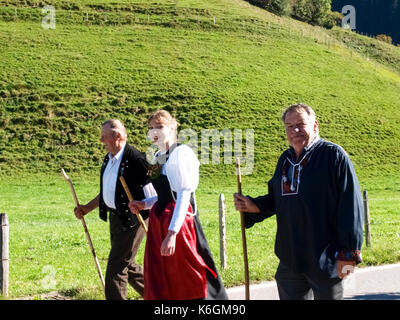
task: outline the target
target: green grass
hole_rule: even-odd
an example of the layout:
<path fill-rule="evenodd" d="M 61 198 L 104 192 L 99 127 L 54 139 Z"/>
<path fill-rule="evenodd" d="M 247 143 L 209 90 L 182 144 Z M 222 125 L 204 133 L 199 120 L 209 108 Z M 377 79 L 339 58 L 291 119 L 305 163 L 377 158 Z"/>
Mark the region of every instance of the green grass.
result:
<path fill-rule="evenodd" d="M 60 175 L 51 174 L 47 176 L 27 176 L 17 181 L 9 179 L 3 180 L 0 186 L 1 197 L 0 208 L 7 208 L 10 227 L 10 298 L 34 296 L 53 291 L 57 291 L 72 299 L 103 299 L 100 283 L 81 223 L 73 215 L 74 203 L 68 185 Z M 243 283 L 243 264 L 239 213 L 234 210 L 232 194 L 237 191 L 234 178 L 216 182 L 206 177 L 201 179 L 197 195 L 201 222 L 217 265 L 225 285 L 229 287 Z M 378 189 L 372 184 L 361 184 L 369 190 L 370 204 L 372 247 L 363 247 L 364 262 L 359 266 L 364 266 L 398 262 L 400 258 L 399 229 L 400 189 L 380 183 Z M 273 279 L 278 260 L 274 253 L 274 245 L 276 226 L 275 218 L 273 217 L 247 230 L 247 237 L 250 277 L 252 283 Z M 104 274 L 110 246 L 108 224 L 99 219 L 97 210 L 87 215 L 86 220 L 99 262 Z M 226 199 L 227 213 L 226 221 L 228 266 L 225 271 L 220 268 L 218 220 L 218 200 L 220 193 L 224 193 Z M 75 176 L 72 172 L 70 176 L 74 183 L 80 202 L 85 203 L 95 195 L 98 189 L 98 177 L 94 175 L 84 176 Z M 243 177 L 243 193 L 254 196 L 265 194 L 267 179 Z M 144 241 L 137 257 L 139 263 L 143 263 Z M 133 289 L 129 288 L 127 296 L 131 299 L 139 299 Z"/>
<path fill-rule="evenodd" d="M 364 266 L 400 261 L 398 241 L 400 194 L 399 178 L 400 138 L 400 49 L 338 28 L 326 30 L 286 18 L 278 17 L 240 0 L 178 1 L 52 1 L 56 8 L 57 22 L 55 31 L 41 28 L 41 0 L 20 1 L 9 0 L 0 2 L 0 211 L 8 213 L 10 221 L 10 297 L 34 296 L 55 289 L 73 298 L 86 299 L 102 299 L 101 288 L 81 224 L 72 214 L 73 203 L 69 188 L 57 172 L 63 166 L 74 181 L 81 203 L 90 200 L 98 191 L 98 172 L 104 153 L 99 137 L 101 123 L 110 117 L 120 118 L 127 126 L 130 143 L 143 150 L 148 148 L 146 118 L 153 109 L 165 108 L 177 116 L 181 129 L 193 128 L 200 135 L 202 129 L 253 129 L 255 134 L 255 165 L 252 175 L 243 177 L 243 192 L 255 196 L 266 192 L 266 184 L 281 153 L 287 146 L 280 118 L 281 111 L 289 104 L 301 101 L 313 106 L 319 118 L 321 135 L 343 146 L 352 158 L 362 187 L 370 192 L 372 247 L 363 249 Z M 243 283 L 240 224 L 238 213 L 234 211 L 231 196 L 236 190 L 234 165 L 209 165 L 201 166 L 201 181 L 197 196 L 201 219 L 215 259 L 219 265 L 218 222 L 218 194 L 225 193 L 227 200 L 228 269 L 220 272 L 226 286 Z M 272 218 L 248 230 L 250 277 L 253 282 L 272 279 L 277 263 L 273 250 L 276 222 Z M 109 247 L 108 226 L 93 213 L 86 219 L 104 273 Z M 128 296 L 134 300 L 137 296 L 131 289 Z"/>
<path fill-rule="evenodd" d="M 11 170 L 31 171 L 56 169 L 62 165 L 67 169 L 84 170 L 96 168 L 103 157 L 98 140 L 100 123 L 110 117 L 122 118 L 135 145 L 145 149 L 146 118 L 151 110 L 164 107 L 177 115 L 182 128 L 191 128 L 199 132 L 203 128 L 251 128 L 255 130 L 256 156 L 255 173 L 270 173 L 260 160 L 265 160 L 272 166 L 275 159 L 286 146 L 279 118 L 281 110 L 290 103 L 300 101 L 308 103 L 316 109 L 324 136 L 342 145 L 353 157 L 362 174 L 368 169 L 369 176 L 383 173 L 389 176 L 398 162 L 399 149 L 394 146 L 400 137 L 399 120 L 399 74 L 388 65 L 378 64 L 336 43 L 333 31 L 326 31 L 289 19 L 277 17 L 239 1 L 179 2 L 177 7 L 170 1 L 161 1 L 162 5 L 137 2 L 132 10 L 138 14 L 148 7 L 149 24 L 146 19 L 117 24 L 121 17 L 131 12 L 120 8 L 118 4 L 109 4 L 116 23 L 92 24 L 68 18 L 68 14 L 83 14 L 90 1 L 79 4 L 80 10 L 57 10 L 57 30 L 43 30 L 38 18 L 7 21 L 4 12 L 14 12 L 11 0 L 10 6 L 2 8 L 4 22 L 0 22 L 1 51 L 0 110 L 0 170 L 6 174 Z M 173 18 L 179 21 L 174 25 L 158 23 L 158 18 L 169 22 Z M 400 57 L 400 49 L 392 46 L 391 56 Z M 42 16 L 40 8 L 22 8 Z M 190 15 L 199 16 L 201 24 L 191 19 Z M 102 9 L 88 7 L 96 12 L 105 13 Z M 227 8 L 221 3 L 232 3 Z M 211 20 L 216 15 L 216 26 Z M 392 158 L 386 157 L 390 151 Z"/>

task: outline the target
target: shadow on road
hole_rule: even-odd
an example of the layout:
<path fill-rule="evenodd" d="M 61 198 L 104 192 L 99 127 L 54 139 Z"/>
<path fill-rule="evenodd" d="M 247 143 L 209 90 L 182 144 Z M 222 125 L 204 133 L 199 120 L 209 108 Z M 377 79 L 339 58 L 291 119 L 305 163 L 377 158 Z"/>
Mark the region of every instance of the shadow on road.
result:
<path fill-rule="evenodd" d="M 347 297 L 346 300 L 400 300 L 400 292 L 392 292 L 390 293 L 371 293 L 359 295 L 356 295 L 351 297 Z"/>

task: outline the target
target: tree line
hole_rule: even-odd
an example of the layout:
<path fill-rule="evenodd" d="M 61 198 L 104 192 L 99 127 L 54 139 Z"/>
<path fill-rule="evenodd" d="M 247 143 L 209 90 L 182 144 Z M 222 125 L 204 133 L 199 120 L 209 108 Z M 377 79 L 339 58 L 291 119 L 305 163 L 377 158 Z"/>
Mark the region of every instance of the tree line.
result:
<path fill-rule="evenodd" d="M 313 25 L 319 25 L 328 28 L 332 28 L 343 16 L 342 14 L 331 12 L 331 0 L 245 0 L 250 3 L 257 6 L 279 15 L 283 15 L 290 16 L 301 21 L 303 21 Z"/>
<path fill-rule="evenodd" d="M 356 30 L 374 36 L 381 35 L 385 35 L 392 38 L 395 44 L 400 44 L 400 0 L 332 0 L 332 10 L 340 11 L 346 5 L 350 5 L 354 6 L 356 14 Z"/>
<path fill-rule="evenodd" d="M 351 5 L 355 7 L 356 15 L 356 31 L 366 33 L 372 35 L 386 35 L 392 38 L 395 43 L 400 43 L 400 0 L 245 0 L 250 3 L 257 6 L 279 15 L 285 15 L 310 24 L 322 26 L 326 28 L 331 28 L 336 25 L 340 24 L 343 17 L 341 13 L 343 7 L 347 5 Z"/>

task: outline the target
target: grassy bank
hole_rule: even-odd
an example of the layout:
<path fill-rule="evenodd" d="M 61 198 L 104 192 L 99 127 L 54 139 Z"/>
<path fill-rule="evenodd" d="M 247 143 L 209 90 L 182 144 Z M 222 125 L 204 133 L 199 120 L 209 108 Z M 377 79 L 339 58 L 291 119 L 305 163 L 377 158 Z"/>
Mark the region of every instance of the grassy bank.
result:
<path fill-rule="evenodd" d="M 103 157 L 98 140 L 100 123 L 111 117 L 120 118 L 126 123 L 132 142 L 140 148 L 145 149 L 146 118 L 153 109 L 164 108 L 175 114 L 183 129 L 189 128 L 199 133 L 206 128 L 251 129 L 255 130 L 255 174 L 268 173 L 276 158 L 286 146 L 279 118 L 283 108 L 291 103 L 301 101 L 312 105 L 318 114 L 324 136 L 341 145 L 349 152 L 361 173 L 372 177 L 379 174 L 391 175 L 395 170 L 400 155 L 396 143 L 400 138 L 399 90 L 400 77 L 396 68 L 400 49 L 388 46 L 381 50 L 376 40 L 368 40 L 376 46 L 373 57 L 366 57 L 362 48 L 368 47 L 359 36 L 349 37 L 343 46 L 336 39 L 347 33 L 338 29 L 328 31 L 285 18 L 280 18 L 240 1 L 216 0 L 205 3 L 198 1 L 162 1 L 152 4 L 140 0 L 134 4 L 105 2 L 102 8 L 88 0 L 67 8 L 64 2 L 54 2 L 57 10 L 56 30 L 44 30 L 41 25 L 41 7 L 24 6 L 12 1 L 5 7 L 0 7 L 1 72 L 0 83 L 0 174 L 55 170 L 63 165 L 66 169 L 85 170 L 96 168 Z M 100 24 L 76 18 L 86 12 L 107 15 L 107 22 Z M 14 14 L 15 7 L 22 13 L 13 20 L 7 12 Z M 131 14 L 136 18 L 129 22 L 121 18 Z M 261 164 L 261 160 L 267 160 L 268 166 Z"/>

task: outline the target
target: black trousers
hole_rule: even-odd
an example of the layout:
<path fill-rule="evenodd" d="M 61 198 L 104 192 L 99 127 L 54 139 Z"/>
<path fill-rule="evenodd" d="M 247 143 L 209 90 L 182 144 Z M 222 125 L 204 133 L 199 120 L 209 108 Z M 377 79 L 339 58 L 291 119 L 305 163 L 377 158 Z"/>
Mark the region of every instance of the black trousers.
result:
<path fill-rule="evenodd" d="M 279 296 L 281 300 L 312 300 L 313 298 L 316 300 L 339 300 L 343 299 L 343 284 L 341 278 L 329 278 L 328 276 L 318 275 L 313 275 L 301 273 L 294 273 L 287 267 L 280 263 L 277 270 L 275 277 L 277 284 Z"/>
<path fill-rule="evenodd" d="M 105 280 L 105 295 L 107 300 L 126 300 L 127 283 L 129 283 L 142 297 L 144 293 L 144 279 L 142 267 L 136 263 L 135 258 L 141 243 L 145 235 L 145 232 L 143 228 L 139 223 L 132 228 L 127 230 L 123 228 L 119 217 L 113 213 L 110 213 L 109 217 L 110 223 L 110 228 L 111 248 L 108 259 Z"/>

